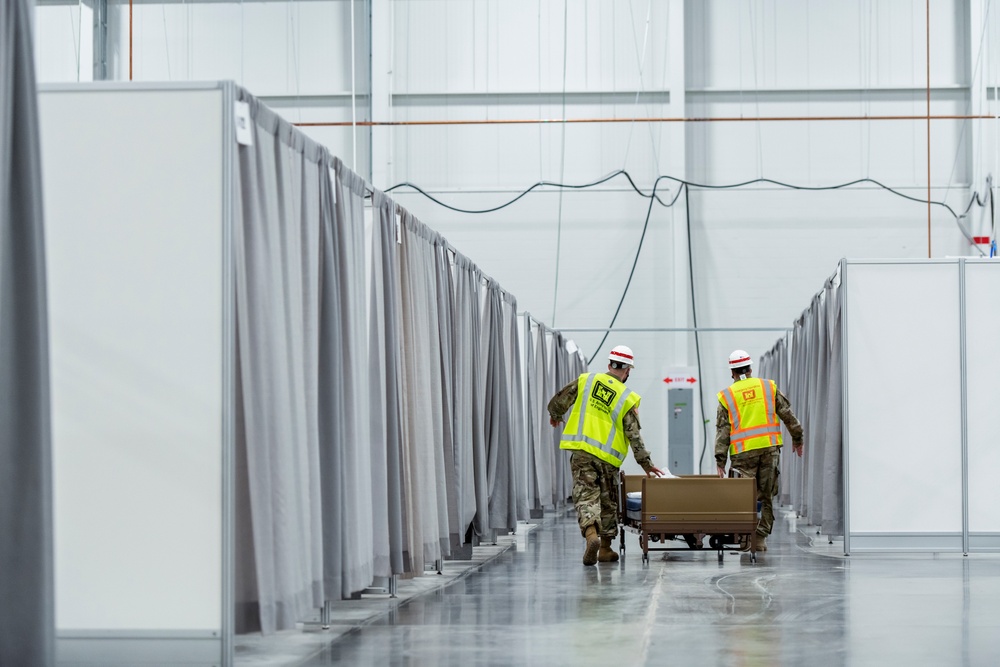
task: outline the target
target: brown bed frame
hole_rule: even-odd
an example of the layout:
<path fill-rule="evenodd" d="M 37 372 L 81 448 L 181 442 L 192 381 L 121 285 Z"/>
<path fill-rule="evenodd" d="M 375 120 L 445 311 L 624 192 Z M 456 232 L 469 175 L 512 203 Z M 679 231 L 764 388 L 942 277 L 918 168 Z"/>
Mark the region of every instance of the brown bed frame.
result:
<path fill-rule="evenodd" d="M 650 551 L 669 551 L 699 548 L 700 540 L 693 536 L 709 535 L 709 547 L 717 551 L 720 563 L 726 549 L 738 549 L 741 538 L 749 539 L 751 544 L 750 562 L 757 562 L 752 537 L 757 525 L 757 496 L 755 479 L 749 478 L 722 478 L 712 475 L 685 476 L 674 478 L 650 478 L 643 475 L 627 475 L 621 472 L 619 492 L 619 522 L 621 526 L 620 551 L 625 552 L 625 529 L 638 533 L 643 552 L 643 562 L 648 563 Z M 626 493 L 635 491 L 642 491 L 641 521 L 637 521 L 628 517 L 626 506 Z M 664 543 L 678 536 L 684 536 L 688 544 L 684 547 L 651 547 L 650 542 Z"/>

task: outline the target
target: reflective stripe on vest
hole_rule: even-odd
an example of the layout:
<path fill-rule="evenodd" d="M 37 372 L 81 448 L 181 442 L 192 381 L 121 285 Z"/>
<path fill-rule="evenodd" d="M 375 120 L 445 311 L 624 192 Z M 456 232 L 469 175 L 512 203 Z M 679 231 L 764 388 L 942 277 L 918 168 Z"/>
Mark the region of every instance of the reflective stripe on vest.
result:
<path fill-rule="evenodd" d="M 606 440 L 601 441 L 591 437 L 585 433 L 588 416 L 589 399 L 598 373 L 588 374 L 586 382 L 577 399 L 581 406 L 576 422 L 576 432 L 569 432 L 569 427 L 573 420 L 572 414 L 562 437 L 560 447 L 566 449 L 582 449 L 616 466 L 620 467 L 627 455 L 628 445 L 623 435 L 619 434 L 618 428 L 623 416 L 623 411 L 632 396 L 639 397 L 633 391 L 622 385 L 623 389 L 607 417 L 612 422 Z M 621 450 L 614 446 L 616 440 L 620 440 Z M 567 447 L 565 443 L 573 443 Z"/>
<path fill-rule="evenodd" d="M 744 452 L 782 444 L 780 425 L 777 418 L 775 404 L 776 387 L 772 381 L 763 379 L 755 378 L 764 398 L 764 424 L 759 423 L 761 415 L 755 414 L 750 418 L 751 424 L 747 424 L 746 403 L 737 398 L 731 386 L 720 392 L 719 396 L 729 412 L 731 425 L 730 442 L 730 456 Z"/>

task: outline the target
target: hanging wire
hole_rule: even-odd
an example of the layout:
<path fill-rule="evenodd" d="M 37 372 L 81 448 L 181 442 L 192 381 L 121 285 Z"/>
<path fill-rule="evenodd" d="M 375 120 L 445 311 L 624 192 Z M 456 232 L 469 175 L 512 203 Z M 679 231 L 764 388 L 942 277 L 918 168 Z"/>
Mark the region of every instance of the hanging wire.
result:
<path fill-rule="evenodd" d="M 761 118 L 759 103 L 760 99 L 760 87 L 758 81 L 757 47 L 756 32 L 756 27 L 753 9 L 753 0 L 747 0 L 750 20 L 750 33 L 754 88 L 754 99 L 756 118 Z M 758 171 L 758 177 L 762 176 L 764 172 L 763 163 L 763 151 L 761 122 L 758 119 L 755 123 L 757 143 Z"/>
<path fill-rule="evenodd" d="M 641 95 L 644 91 L 643 75 L 648 39 L 652 2 L 647 2 L 647 12 L 643 42 L 641 52 L 638 47 L 638 41 L 635 31 L 635 23 L 633 9 L 633 0 L 629 0 L 630 24 L 632 31 L 638 70 L 638 83 L 633 108 L 632 119 L 629 125 L 629 130 L 621 169 L 626 169 L 634 127 Z M 652 125 L 647 123 L 650 131 L 652 142 Z M 652 115 L 650 111 L 647 106 L 647 115 Z M 655 158 L 655 142 L 653 148 Z"/>
<path fill-rule="evenodd" d="M 971 123 L 970 119 L 966 119 L 961 122 L 961 128 L 959 136 L 956 143 L 957 146 L 953 162 L 942 198 L 943 201 L 946 201 L 954 180 L 960 157 L 963 152 L 963 142 Z M 986 12 L 983 18 L 983 29 L 980 36 L 980 41 L 977 53 L 976 61 L 971 74 L 971 81 L 975 82 L 980 68 L 983 49 L 985 42 L 986 28 L 988 24 L 990 0 L 986 8 Z M 970 95 L 965 106 L 967 115 L 972 113 L 972 96 Z"/>
<path fill-rule="evenodd" d="M 537 9 L 537 81 L 539 97 L 538 95 L 538 118 L 543 117 L 542 108 L 542 56 L 541 52 L 542 44 L 542 0 L 538 0 Z M 544 151 L 543 142 L 542 123 L 537 125 L 538 133 L 539 181 L 544 177 L 544 162 L 543 157 Z"/>
<path fill-rule="evenodd" d="M 588 364 L 595 358 L 604 344 L 611 330 L 614 326 L 630 287 L 641 252 L 651 216 L 654 202 L 658 200 L 656 196 L 657 187 L 661 181 L 670 178 L 665 176 L 659 176 L 654 183 L 642 230 L 636 251 L 626 284 L 608 328 L 594 352 L 588 359 Z M 674 206 L 682 191 L 687 188 L 679 188 L 677 194 L 666 207 Z"/>
<path fill-rule="evenodd" d="M 165 5 L 161 5 L 165 51 L 167 70 L 167 77 L 168 81 L 173 81 L 172 77 L 170 53 L 170 45 L 167 24 L 168 24 L 167 17 L 165 10 Z"/>
<path fill-rule="evenodd" d="M 74 14 L 71 7 L 68 15 L 74 47 L 74 52 L 76 59 L 76 74 L 77 82 L 80 82 L 80 58 L 81 60 L 80 45 L 81 39 L 78 34 L 82 24 L 82 0 L 80 0 L 77 9 L 78 20 L 74 24 Z"/>
<path fill-rule="evenodd" d="M 871 116 L 871 96 L 869 92 L 871 81 L 873 24 L 872 16 L 873 6 L 872 0 L 867 0 L 869 11 L 867 29 L 867 40 L 865 36 L 865 26 L 863 18 L 863 13 L 859 10 L 859 82 L 862 87 L 862 91 L 860 109 L 865 116 Z M 862 124 L 862 130 L 860 139 L 862 143 L 861 149 L 865 154 L 865 162 L 864 177 L 870 177 L 871 153 L 871 119 Z"/>
<path fill-rule="evenodd" d="M 240 85 L 245 87 L 245 25 L 244 4 L 244 0 L 240 0 Z"/>
<path fill-rule="evenodd" d="M 187 70 L 187 80 L 193 79 L 193 52 L 194 54 L 193 41 L 194 32 L 193 27 L 193 6 L 187 3 L 187 0 L 185 0 L 186 16 L 187 40 L 187 56 L 186 60 Z"/>
<path fill-rule="evenodd" d="M 560 187 L 558 198 L 557 229 L 555 268 L 555 276 L 553 290 L 552 323 L 555 327 L 557 313 L 558 293 L 558 287 L 560 271 L 562 218 L 563 208 L 563 191 Z M 568 38 L 568 0 L 564 0 L 564 6 L 563 21 L 564 27 L 562 89 L 562 117 L 566 118 L 566 101 Z M 564 180 L 565 170 L 566 142 L 566 126 L 564 122 L 562 129 L 560 171 L 560 181 Z"/>
<path fill-rule="evenodd" d="M 357 148 L 357 118 L 356 95 L 355 33 L 355 0 L 349 0 L 350 4 L 350 20 L 351 24 L 350 39 L 351 59 L 350 57 L 351 75 L 351 101 L 352 123 L 352 169 L 357 172 L 358 171 Z"/>
<path fill-rule="evenodd" d="M 286 36 L 288 47 L 286 51 L 293 70 L 294 78 L 297 115 L 300 122 L 302 118 L 301 92 L 300 51 L 301 34 L 300 11 L 300 2 L 289 2 L 286 6 Z M 293 18 L 292 4 L 295 4 L 295 17 Z M 295 33 L 298 27 L 298 34 Z"/>

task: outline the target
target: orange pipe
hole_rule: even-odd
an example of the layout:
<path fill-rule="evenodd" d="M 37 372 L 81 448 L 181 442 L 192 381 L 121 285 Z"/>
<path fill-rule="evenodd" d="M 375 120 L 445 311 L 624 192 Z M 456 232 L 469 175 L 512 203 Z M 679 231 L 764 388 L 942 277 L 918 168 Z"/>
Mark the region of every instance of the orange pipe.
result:
<path fill-rule="evenodd" d="M 538 119 L 446 120 L 388 121 L 298 122 L 293 125 L 303 127 L 340 127 L 351 126 L 374 127 L 401 126 L 444 126 L 510 124 L 610 123 L 626 123 L 639 122 L 662 123 L 674 122 L 685 123 L 718 122 L 789 122 L 812 121 L 899 121 L 966 120 L 980 119 L 993 120 L 995 116 L 987 115 L 928 115 L 859 116 L 766 117 L 711 117 L 689 118 L 665 117 L 625 118 Z"/>

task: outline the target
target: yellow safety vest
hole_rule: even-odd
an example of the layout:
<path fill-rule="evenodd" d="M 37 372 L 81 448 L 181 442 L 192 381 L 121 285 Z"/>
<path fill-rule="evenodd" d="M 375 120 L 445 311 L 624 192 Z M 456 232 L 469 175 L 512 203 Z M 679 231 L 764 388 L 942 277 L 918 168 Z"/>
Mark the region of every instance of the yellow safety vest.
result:
<path fill-rule="evenodd" d="M 775 381 L 752 377 L 736 382 L 718 394 L 719 401 L 728 410 L 730 425 L 730 455 L 734 455 L 747 451 L 782 445 L 782 436 L 775 406 L 777 389 Z"/>
<path fill-rule="evenodd" d="M 577 397 L 563 432 L 560 449 L 581 450 L 617 467 L 621 466 L 628 452 L 628 445 L 622 421 L 625 415 L 640 403 L 641 397 L 611 375 L 602 372 L 579 375 Z"/>

